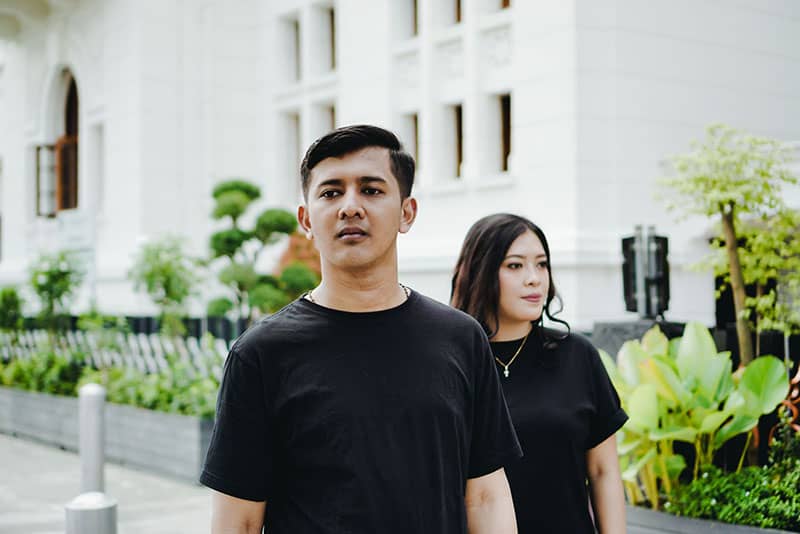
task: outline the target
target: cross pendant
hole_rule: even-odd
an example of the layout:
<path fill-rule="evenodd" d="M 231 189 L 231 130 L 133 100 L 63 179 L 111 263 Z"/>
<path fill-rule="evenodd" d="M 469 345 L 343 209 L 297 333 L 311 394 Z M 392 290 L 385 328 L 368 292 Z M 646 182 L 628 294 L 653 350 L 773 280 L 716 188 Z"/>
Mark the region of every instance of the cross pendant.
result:
<path fill-rule="evenodd" d="M 509 371 L 507 367 L 504 370 L 504 375 L 506 378 L 509 377 Z"/>

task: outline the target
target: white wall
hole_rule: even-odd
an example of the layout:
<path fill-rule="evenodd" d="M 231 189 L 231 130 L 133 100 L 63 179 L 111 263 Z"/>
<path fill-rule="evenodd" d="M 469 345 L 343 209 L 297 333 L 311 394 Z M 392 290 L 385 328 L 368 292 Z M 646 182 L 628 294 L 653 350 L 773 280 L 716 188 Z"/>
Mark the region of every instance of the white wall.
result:
<path fill-rule="evenodd" d="M 482 215 L 505 210 L 527 216 L 544 228 L 550 240 L 555 278 L 566 304 L 563 316 L 579 329 L 589 329 L 594 321 L 632 318 L 623 310 L 620 241 L 637 223 L 652 224 L 670 239 L 670 260 L 673 268 L 670 319 L 713 321 L 713 279 L 684 269 L 703 254 L 710 221 L 692 220 L 678 225 L 653 196 L 667 155 L 684 151 L 709 122 L 720 121 L 761 134 L 788 140 L 800 140 L 800 70 L 800 4 L 786 1 L 667 1 L 515 0 L 507 11 L 491 0 L 462 0 L 462 23 L 453 24 L 450 0 L 419 0 L 418 35 L 410 34 L 410 0 L 283 0 L 279 1 L 81 0 L 24 26 L 17 40 L 6 44 L 0 90 L 3 239 L 0 283 L 24 282 L 25 270 L 40 248 L 59 248 L 71 242 L 88 242 L 96 268 L 94 297 L 105 312 L 151 313 L 147 298 L 135 294 L 125 277 L 134 251 L 143 242 L 170 233 L 188 236 L 191 252 L 204 255 L 212 229 L 210 189 L 220 180 L 239 176 L 261 184 L 265 197 L 257 208 L 276 205 L 293 209 L 299 200 L 298 161 L 309 144 L 327 130 L 333 108 L 337 125 L 359 122 L 378 123 L 410 136 L 408 113 L 418 114 L 419 153 L 417 187 L 421 213 L 413 230 L 399 239 L 402 281 L 442 301 L 448 300 L 451 270 L 466 229 Z M 64 65 L 76 75 L 80 101 L 80 209 L 50 221 L 33 217 L 33 171 L 26 151 L 52 134 L 54 87 Z M 510 92 L 512 113 L 511 156 L 507 173 L 497 169 L 498 132 L 491 99 Z M 455 178 L 453 124 L 445 113 L 454 103 L 463 105 L 463 159 L 460 178 Z M 328 68 L 326 13 L 335 8 L 335 69 Z M 93 292 L 85 290 L 75 309 L 85 307 Z M 298 80 L 292 67 L 296 43 L 300 63 Z M 295 44 L 294 21 L 301 31 Z"/>

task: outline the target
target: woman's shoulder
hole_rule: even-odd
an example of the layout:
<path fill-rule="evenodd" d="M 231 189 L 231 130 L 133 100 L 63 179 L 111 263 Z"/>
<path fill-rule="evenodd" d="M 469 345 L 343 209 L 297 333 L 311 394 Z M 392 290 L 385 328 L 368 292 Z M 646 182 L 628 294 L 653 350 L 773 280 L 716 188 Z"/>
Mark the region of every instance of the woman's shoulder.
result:
<path fill-rule="evenodd" d="M 542 331 L 545 348 L 549 348 L 558 352 L 586 358 L 594 358 L 598 356 L 597 350 L 587 337 L 578 333 L 552 328 L 544 327 Z"/>

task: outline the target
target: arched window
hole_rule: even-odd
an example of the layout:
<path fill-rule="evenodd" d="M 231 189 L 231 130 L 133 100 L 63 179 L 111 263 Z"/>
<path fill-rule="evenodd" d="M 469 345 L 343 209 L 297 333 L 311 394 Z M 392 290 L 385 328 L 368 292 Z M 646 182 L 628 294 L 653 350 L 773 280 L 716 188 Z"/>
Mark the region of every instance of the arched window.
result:
<path fill-rule="evenodd" d="M 36 149 L 37 215 L 53 217 L 57 212 L 78 207 L 78 142 L 79 120 L 79 103 L 77 86 L 73 77 L 69 76 L 63 108 L 63 128 L 53 144 L 39 145 Z"/>

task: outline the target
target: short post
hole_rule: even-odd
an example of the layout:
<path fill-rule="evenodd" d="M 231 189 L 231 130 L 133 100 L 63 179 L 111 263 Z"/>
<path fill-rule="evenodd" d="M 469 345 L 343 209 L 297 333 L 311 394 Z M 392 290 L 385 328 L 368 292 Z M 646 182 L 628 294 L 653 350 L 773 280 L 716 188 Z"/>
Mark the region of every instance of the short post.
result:
<path fill-rule="evenodd" d="M 81 387 L 79 391 L 79 449 L 81 464 L 80 492 L 104 492 L 104 408 L 106 392 L 101 385 L 90 383 Z"/>
<path fill-rule="evenodd" d="M 101 385 L 89 383 L 79 389 L 79 449 L 81 464 L 80 494 L 66 505 L 66 534 L 117 534 L 117 501 L 103 492 L 104 486 L 104 410 L 106 391 Z"/>
<path fill-rule="evenodd" d="M 66 534 L 117 534 L 117 505 L 116 500 L 100 492 L 87 492 L 78 496 L 66 505 Z"/>

